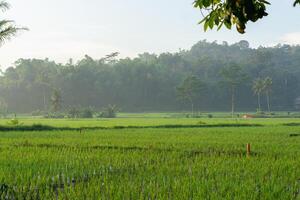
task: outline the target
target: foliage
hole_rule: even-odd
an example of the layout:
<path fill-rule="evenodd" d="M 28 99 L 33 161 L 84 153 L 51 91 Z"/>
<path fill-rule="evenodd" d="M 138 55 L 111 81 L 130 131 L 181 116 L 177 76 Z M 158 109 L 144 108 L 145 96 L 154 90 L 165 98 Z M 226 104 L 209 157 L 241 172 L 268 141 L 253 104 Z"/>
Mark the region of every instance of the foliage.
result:
<path fill-rule="evenodd" d="M 208 28 L 213 29 L 214 25 L 218 27 L 218 31 L 224 24 L 229 30 L 234 25 L 236 25 L 237 31 L 240 33 L 245 33 L 246 25 L 249 21 L 255 22 L 260 19 L 268 15 L 266 11 L 266 7 L 271 3 L 265 0 L 237 0 L 239 1 L 233 0 L 194 0 L 194 8 L 198 8 L 202 11 L 203 19 L 199 22 L 204 24 L 204 30 L 206 31 Z M 295 6 L 300 3 L 300 0 L 295 0 L 294 5 Z M 206 16 L 203 12 L 207 12 Z"/>

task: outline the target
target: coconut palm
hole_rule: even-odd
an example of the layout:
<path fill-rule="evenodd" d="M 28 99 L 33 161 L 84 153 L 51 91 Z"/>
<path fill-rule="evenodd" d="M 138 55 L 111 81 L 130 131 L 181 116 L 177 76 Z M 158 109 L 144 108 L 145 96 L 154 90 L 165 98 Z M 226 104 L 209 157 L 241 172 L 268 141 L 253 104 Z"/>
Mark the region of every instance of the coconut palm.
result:
<path fill-rule="evenodd" d="M 258 111 L 261 111 L 261 103 L 260 98 L 261 100 L 261 94 L 264 90 L 265 86 L 264 83 L 265 83 L 263 79 L 259 78 L 255 79 L 257 80 L 254 80 L 253 84 L 252 89 L 255 95 L 257 95 L 258 101 Z"/>
<path fill-rule="evenodd" d="M 272 91 L 272 87 L 273 83 L 272 78 L 268 77 L 267 76 L 264 80 L 264 91 L 266 95 L 267 99 L 268 112 L 271 112 L 270 98 L 270 94 Z"/>
<path fill-rule="evenodd" d="M 10 40 L 12 37 L 16 36 L 16 34 L 20 31 L 24 30 L 28 30 L 27 28 L 21 27 L 17 27 L 14 22 L 13 20 L 9 20 L 3 19 L 4 20 L 0 20 L 0 45 L 2 45 L 6 40 Z M 4 12 L 10 8 L 10 5 L 5 1 L 0 1 L 0 10 Z"/>

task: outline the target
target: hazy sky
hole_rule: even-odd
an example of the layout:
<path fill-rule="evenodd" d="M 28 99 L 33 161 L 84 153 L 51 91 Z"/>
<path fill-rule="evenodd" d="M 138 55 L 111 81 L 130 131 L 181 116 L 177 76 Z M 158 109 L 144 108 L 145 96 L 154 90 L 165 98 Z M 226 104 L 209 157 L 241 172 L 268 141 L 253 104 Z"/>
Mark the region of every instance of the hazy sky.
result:
<path fill-rule="evenodd" d="M 119 51 L 122 57 L 128 56 L 133 57 L 142 52 L 160 53 L 168 51 L 175 52 L 180 48 L 187 49 L 200 40 L 206 39 L 210 41 L 227 41 L 231 43 L 244 39 L 249 41 L 253 47 L 274 45 L 280 43 L 300 44 L 300 7 L 292 8 L 293 0 L 270 0 L 273 5 L 268 8 L 270 15 L 258 23 L 254 24 L 249 24 L 245 35 L 240 35 L 233 31 L 211 31 L 204 33 L 202 27 L 196 24 L 201 18 L 200 12 L 192 7 L 193 0 L 25 0 L 9 0 L 12 6 L 10 10 L 4 14 L 6 18 L 13 19 L 20 25 L 27 26 L 31 30 L 20 35 L 0 48 L 0 65 L 4 68 L 9 66 L 19 58 L 47 58 L 61 62 L 66 62 L 69 58 L 80 59 L 86 54 L 98 59 L 111 52 Z"/>

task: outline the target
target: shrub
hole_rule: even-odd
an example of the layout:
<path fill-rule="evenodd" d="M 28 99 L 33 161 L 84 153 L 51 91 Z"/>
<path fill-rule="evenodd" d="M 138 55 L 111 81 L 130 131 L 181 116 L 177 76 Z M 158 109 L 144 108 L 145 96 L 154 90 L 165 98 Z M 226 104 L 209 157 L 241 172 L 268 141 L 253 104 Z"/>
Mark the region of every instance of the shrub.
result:
<path fill-rule="evenodd" d="M 118 112 L 119 112 L 119 110 L 116 105 L 109 105 L 107 108 L 106 107 L 102 113 L 101 111 L 97 117 L 100 118 L 114 118 L 116 117 Z"/>
<path fill-rule="evenodd" d="M 82 109 L 82 111 L 80 113 L 80 118 L 93 118 L 93 110 L 90 108 L 86 108 Z"/>
<path fill-rule="evenodd" d="M 53 112 L 51 113 L 46 113 L 48 114 L 44 115 L 44 118 L 61 119 L 66 117 L 65 116 L 63 113 Z"/>
<path fill-rule="evenodd" d="M 67 112 L 67 117 L 70 118 L 79 118 L 80 116 L 80 110 L 79 109 L 75 107 L 71 107 Z"/>
<path fill-rule="evenodd" d="M 33 111 L 32 110 L 31 115 L 34 116 L 42 116 L 44 114 L 43 111 L 42 111 L 38 109 L 39 110 Z"/>
<path fill-rule="evenodd" d="M 90 107 L 85 108 L 71 107 L 67 112 L 67 117 L 70 118 L 93 118 L 94 112 L 92 108 Z"/>
<path fill-rule="evenodd" d="M 11 126 L 18 126 L 24 124 L 22 123 L 17 119 L 15 118 L 13 119 L 11 119 L 7 124 Z"/>

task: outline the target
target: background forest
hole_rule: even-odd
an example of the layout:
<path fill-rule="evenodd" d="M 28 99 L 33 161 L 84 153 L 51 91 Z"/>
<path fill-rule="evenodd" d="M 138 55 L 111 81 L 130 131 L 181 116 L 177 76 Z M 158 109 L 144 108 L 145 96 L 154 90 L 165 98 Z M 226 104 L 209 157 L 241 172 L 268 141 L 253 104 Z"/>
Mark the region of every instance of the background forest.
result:
<path fill-rule="evenodd" d="M 0 78 L 1 109 L 5 109 L 9 112 L 26 113 L 38 110 L 50 110 L 52 100 L 56 97 L 57 101 L 61 101 L 61 106 L 55 109 L 63 110 L 72 107 L 92 107 L 96 109 L 100 109 L 109 105 L 117 105 L 123 112 L 162 111 L 185 111 L 190 110 L 190 103 L 182 99 L 178 94 L 178 89 L 185 79 L 192 76 L 201 82 L 201 90 L 193 95 L 195 111 L 231 111 L 231 92 L 225 81 L 221 72 L 229 66 L 239 66 L 245 76 L 236 86 L 235 95 L 236 111 L 255 111 L 258 107 L 257 96 L 253 90 L 253 82 L 259 78 L 271 77 L 273 86 L 270 90 L 270 103 L 273 111 L 288 111 L 297 109 L 297 99 L 300 95 L 300 46 L 278 45 L 274 47 L 251 49 L 247 41 L 241 41 L 235 44 L 229 45 L 225 42 L 222 44 L 200 41 L 189 50 L 181 50 L 176 53 L 164 53 L 157 55 L 147 53 L 141 54 L 136 58 L 118 59 L 117 53 L 100 59 L 93 59 L 87 55 L 75 64 L 72 59 L 66 64 L 59 64 L 49 60 L 29 59 L 20 59 L 15 62 L 15 66 L 6 69 Z M 266 95 L 261 94 L 261 110 L 267 110 L 267 104 Z"/>

